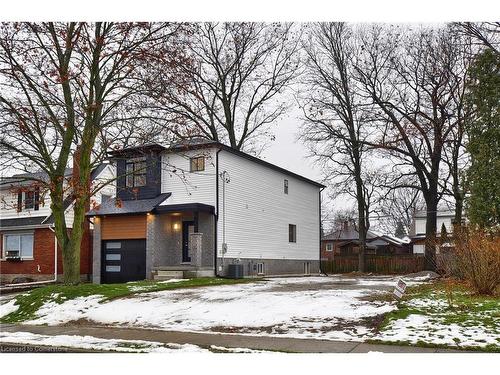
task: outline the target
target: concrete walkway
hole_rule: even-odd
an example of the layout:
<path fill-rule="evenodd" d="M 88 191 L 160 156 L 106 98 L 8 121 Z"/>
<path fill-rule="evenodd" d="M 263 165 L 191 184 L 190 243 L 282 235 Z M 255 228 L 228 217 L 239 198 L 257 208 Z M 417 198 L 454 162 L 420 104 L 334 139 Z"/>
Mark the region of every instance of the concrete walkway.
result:
<path fill-rule="evenodd" d="M 60 326 L 7 325 L 3 324 L 0 327 L 1 332 L 29 332 L 44 335 L 66 335 L 91 336 L 106 339 L 141 340 L 165 343 L 192 344 L 207 348 L 212 345 L 231 348 L 247 348 L 261 350 L 308 353 L 362 353 L 373 352 L 396 353 L 426 353 L 465 352 L 457 350 L 428 348 L 404 346 L 373 344 L 311 339 L 301 339 L 280 337 L 252 336 L 233 334 L 213 334 L 193 332 L 184 332 L 126 328 L 66 325 Z"/>

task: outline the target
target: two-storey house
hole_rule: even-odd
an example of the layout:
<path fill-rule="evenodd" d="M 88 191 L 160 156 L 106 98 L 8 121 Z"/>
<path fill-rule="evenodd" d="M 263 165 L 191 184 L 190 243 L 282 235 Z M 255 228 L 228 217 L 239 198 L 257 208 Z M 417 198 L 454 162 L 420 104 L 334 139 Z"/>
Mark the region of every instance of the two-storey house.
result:
<path fill-rule="evenodd" d="M 411 240 L 413 250 L 413 254 L 425 254 L 426 226 L 426 211 L 417 211 L 414 215 L 412 223 L 410 229 L 410 234 L 409 236 Z M 437 230 L 436 236 L 439 237 L 441 232 L 442 226 L 446 228 L 447 233 L 453 233 L 453 228 L 454 212 L 452 211 L 442 210 L 444 211 L 438 211 L 437 214 L 436 226 Z"/>
<path fill-rule="evenodd" d="M 320 231 L 320 191 L 323 185 L 220 143 L 211 141 L 197 141 L 178 144 L 168 148 L 156 144 L 113 151 L 110 156 L 117 169 L 116 196 L 88 213 L 94 225 L 93 260 L 93 280 L 97 283 L 122 282 L 151 278 L 186 277 L 227 275 L 229 264 L 243 265 L 244 276 L 297 274 L 298 275 L 319 273 Z"/>
<path fill-rule="evenodd" d="M 48 179 L 44 172 L 19 174 L 2 178 L 0 187 L 0 280 L 2 284 L 17 282 L 46 281 L 55 281 L 61 278 L 63 270 L 61 252 L 54 231 L 54 219 L 50 208 L 51 202 L 49 193 L 41 188 L 41 184 L 34 183 L 34 179 L 42 181 Z M 91 199 L 98 205 L 105 196 L 111 197 L 114 193 L 113 181 L 115 172 L 110 164 L 101 164 L 91 172 L 91 182 L 93 186 L 102 184 L 102 190 Z M 91 226 L 87 224 L 82 241 L 80 270 L 82 279 L 86 280 L 90 279 L 92 260 L 91 237 Z M 71 230 L 73 221 L 73 213 L 72 209 L 73 201 L 71 191 L 65 181 L 66 198 L 64 202 L 65 208 L 65 219 L 69 230 Z M 73 170 L 70 168 L 65 171 L 66 181 L 70 180 Z"/>

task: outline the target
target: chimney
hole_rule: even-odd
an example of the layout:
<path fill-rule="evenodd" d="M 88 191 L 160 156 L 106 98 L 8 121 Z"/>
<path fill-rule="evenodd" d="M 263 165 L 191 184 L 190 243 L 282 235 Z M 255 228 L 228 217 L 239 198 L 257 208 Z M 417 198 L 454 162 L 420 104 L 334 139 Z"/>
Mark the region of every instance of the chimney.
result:
<path fill-rule="evenodd" d="M 345 220 L 343 224 L 343 230 L 347 231 L 349 228 L 349 221 L 347 220 Z"/>

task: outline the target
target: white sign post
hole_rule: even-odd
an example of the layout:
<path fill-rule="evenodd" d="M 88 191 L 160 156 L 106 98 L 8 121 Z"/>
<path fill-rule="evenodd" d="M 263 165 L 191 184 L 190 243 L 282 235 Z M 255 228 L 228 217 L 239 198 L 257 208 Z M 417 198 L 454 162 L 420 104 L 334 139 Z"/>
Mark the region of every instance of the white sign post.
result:
<path fill-rule="evenodd" d="M 398 279 L 397 284 L 393 292 L 394 295 L 399 299 L 401 299 L 404 294 L 406 290 L 407 284 L 402 279 Z"/>

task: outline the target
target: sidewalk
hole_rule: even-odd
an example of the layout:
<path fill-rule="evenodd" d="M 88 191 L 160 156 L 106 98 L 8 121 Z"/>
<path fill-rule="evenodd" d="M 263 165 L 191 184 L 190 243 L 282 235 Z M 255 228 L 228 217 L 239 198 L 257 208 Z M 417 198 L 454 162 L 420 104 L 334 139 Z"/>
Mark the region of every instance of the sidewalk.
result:
<path fill-rule="evenodd" d="M 258 336 L 250 336 L 234 334 L 214 334 L 189 332 L 167 331 L 143 329 L 69 325 L 61 326 L 40 326 L 18 325 L 8 325 L 2 324 L 0 328 L 1 332 L 30 332 L 35 334 L 52 335 L 65 335 L 92 336 L 97 338 L 154 341 L 164 343 L 191 344 L 206 347 L 213 345 L 230 348 L 247 348 L 259 350 L 308 353 L 362 353 L 373 352 L 396 353 L 424 353 L 465 352 L 458 350 L 427 348 L 404 346 L 373 344 L 324 340 Z"/>

